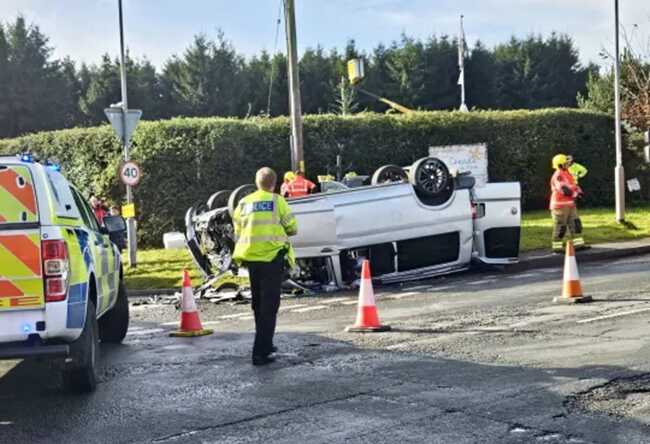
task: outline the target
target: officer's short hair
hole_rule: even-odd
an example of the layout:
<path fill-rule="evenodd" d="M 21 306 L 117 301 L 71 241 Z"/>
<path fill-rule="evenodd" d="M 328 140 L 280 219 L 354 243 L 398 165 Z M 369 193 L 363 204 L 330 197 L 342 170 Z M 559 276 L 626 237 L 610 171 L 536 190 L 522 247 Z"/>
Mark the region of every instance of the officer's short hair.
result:
<path fill-rule="evenodd" d="M 257 171 L 255 181 L 258 188 L 268 191 L 272 191 L 276 186 L 277 176 L 273 169 L 267 167 L 263 167 Z"/>

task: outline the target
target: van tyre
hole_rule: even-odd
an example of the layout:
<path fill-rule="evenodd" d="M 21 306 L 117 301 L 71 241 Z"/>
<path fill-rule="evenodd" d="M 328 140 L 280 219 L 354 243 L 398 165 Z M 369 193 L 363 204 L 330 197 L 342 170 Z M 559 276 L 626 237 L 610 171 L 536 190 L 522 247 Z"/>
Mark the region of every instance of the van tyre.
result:
<path fill-rule="evenodd" d="M 124 283 L 120 280 L 117 300 L 113 308 L 99 320 L 99 333 L 101 342 L 110 343 L 121 343 L 125 337 L 127 333 L 129 325 L 129 308 L 128 299 Z"/>
<path fill-rule="evenodd" d="M 378 185 L 386 183 L 401 182 L 408 182 L 408 175 L 404 169 L 396 165 L 388 164 L 390 165 L 385 165 L 376 170 L 371 179 L 371 185 Z"/>
<path fill-rule="evenodd" d="M 99 359 L 99 331 L 96 313 L 96 308 L 94 302 L 89 299 L 87 303 L 87 309 L 85 325 L 80 336 L 71 346 L 71 353 L 72 363 L 68 364 L 64 371 L 63 376 L 64 387 L 69 391 L 79 393 L 88 393 L 94 391 L 97 385 L 97 367 Z"/>

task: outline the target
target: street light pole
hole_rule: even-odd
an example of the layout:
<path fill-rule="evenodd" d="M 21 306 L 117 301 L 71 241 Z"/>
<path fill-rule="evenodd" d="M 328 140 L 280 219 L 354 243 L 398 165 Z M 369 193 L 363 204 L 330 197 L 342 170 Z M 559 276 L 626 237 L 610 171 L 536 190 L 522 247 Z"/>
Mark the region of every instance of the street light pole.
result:
<path fill-rule="evenodd" d="M 614 35 L 615 41 L 615 66 L 614 71 L 615 113 L 615 131 L 616 155 L 615 178 L 615 199 L 616 221 L 621 224 L 625 219 L 625 175 L 622 160 L 621 114 L 620 93 L 620 56 L 619 33 L 619 0 L 614 0 L 615 16 L 615 31 Z"/>
<path fill-rule="evenodd" d="M 122 122 L 124 130 L 123 142 L 124 152 L 124 161 L 130 161 L 129 150 L 130 141 L 126 131 L 127 125 L 126 120 L 128 109 L 127 82 L 123 19 L 123 9 L 122 0 L 118 0 L 119 14 L 120 49 L 121 77 L 121 94 Z M 127 219 L 127 232 L 128 244 L 129 266 L 134 268 L 137 263 L 137 257 L 136 253 L 137 247 L 137 243 L 135 225 L 135 221 L 132 216 Z M 131 185 L 126 185 L 126 194 L 127 204 L 133 204 L 133 193 Z"/>
<path fill-rule="evenodd" d="M 296 24 L 295 17 L 295 7 L 294 0 L 284 0 L 285 19 L 287 46 L 288 68 L 291 120 L 291 156 L 292 170 L 295 171 L 299 170 L 304 172 L 305 168 L 304 164 L 303 149 L 303 130 L 301 100 L 297 48 Z"/>

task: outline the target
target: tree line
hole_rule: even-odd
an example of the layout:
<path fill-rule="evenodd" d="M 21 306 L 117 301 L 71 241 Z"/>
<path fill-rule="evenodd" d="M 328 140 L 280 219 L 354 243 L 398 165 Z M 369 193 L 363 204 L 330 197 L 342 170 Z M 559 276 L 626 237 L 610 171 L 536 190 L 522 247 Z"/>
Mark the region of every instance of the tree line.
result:
<path fill-rule="evenodd" d="M 129 106 L 143 110 L 145 119 L 152 120 L 177 116 L 276 116 L 289 114 L 286 58 L 282 53 L 272 54 L 263 51 L 251 57 L 242 56 L 222 33 L 213 39 L 197 34 L 182 55 L 173 55 L 158 69 L 145 58 L 127 57 Z M 70 58 L 54 59 L 49 40 L 35 24 L 29 24 L 20 15 L 13 22 L 0 24 L 0 137 L 11 137 L 36 131 L 95 125 L 105 122 L 104 108 L 121 100 L 119 60 L 106 54 L 95 64 L 76 63 Z M 458 108 L 460 95 L 457 39 L 442 35 L 419 39 L 404 36 L 388 45 L 379 44 L 369 52 L 360 51 L 351 39 L 343 50 L 318 47 L 306 50 L 299 61 L 303 111 L 307 114 L 367 111 L 386 112 L 387 106 L 352 90 L 345 79 L 347 59 L 358 57 L 365 60 L 366 74 L 362 88 L 414 109 L 431 110 L 449 110 Z M 586 95 L 587 79 L 598 79 L 598 69 L 593 65 L 580 65 L 578 51 L 569 35 L 514 37 L 490 49 L 477 40 L 467 51 L 465 66 L 468 107 L 478 109 L 530 109 L 559 106 L 576 107 L 578 95 Z"/>

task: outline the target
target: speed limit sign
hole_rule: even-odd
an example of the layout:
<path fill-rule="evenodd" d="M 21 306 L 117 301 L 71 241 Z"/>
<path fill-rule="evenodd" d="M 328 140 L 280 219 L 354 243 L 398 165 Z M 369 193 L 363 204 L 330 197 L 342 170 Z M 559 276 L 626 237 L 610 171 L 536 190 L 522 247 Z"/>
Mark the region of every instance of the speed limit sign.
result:
<path fill-rule="evenodd" d="M 126 185 L 131 186 L 136 186 L 139 182 L 141 178 L 141 171 L 139 165 L 135 162 L 129 161 L 121 164 L 119 173 L 121 181 Z"/>

